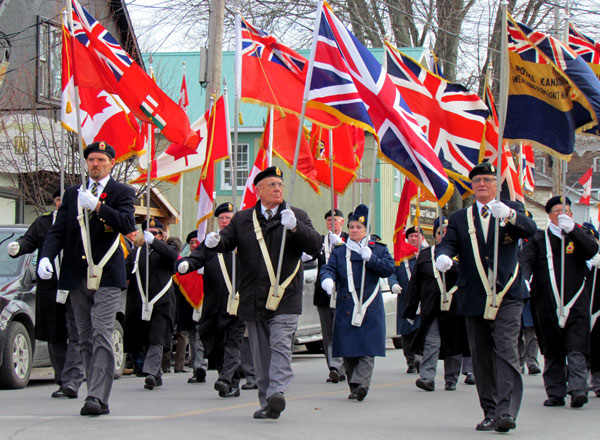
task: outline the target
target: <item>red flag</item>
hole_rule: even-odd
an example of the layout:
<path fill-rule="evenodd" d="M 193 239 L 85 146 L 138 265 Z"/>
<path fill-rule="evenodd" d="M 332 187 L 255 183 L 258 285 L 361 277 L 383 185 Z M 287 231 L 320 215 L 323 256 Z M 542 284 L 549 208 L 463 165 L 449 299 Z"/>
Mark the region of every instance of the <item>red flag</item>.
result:
<path fill-rule="evenodd" d="M 591 166 L 581 177 L 577 182 L 582 185 L 584 190 L 582 195 L 579 201 L 579 204 L 584 204 L 589 206 L 591 197 L 592 179 L 592 175 L 593 169 Z"/>
<path fill-rule="evenodd" d="M 254 207 L 257 201 L 257 199 L 253 182 L 257 174 L 267 168 L 268 163 L 267 150 L 263 145 L 259 150 L 250 173 L 247 179 L 242 199 L 241 210 Z"/>
<path fill-rule="evenodd" d="M 177 272 L 173 277 L 174 282 L 179 286 L 180 291 L 189 303 L 194 309 L 198 309 L 202 305 L 204 292 L 203 291 L 203 275 L 198 273 L 196 270 L 183 275 Z"/>
<path fill-rule="evenodd" d="M 334 129 L 332 134 L 333 144 L 333 169 L 334 191 L 338 194 L 343 194 L 356 177 L 356 171 L 360 165 L 364 149 L 364 131 L 354 126 L 343 124 L 341 126 Z M 314 160 L 314 165 L 317 172 L 316 180 L 324 186 L 331 187 L 331 175 L 329 155 L 329 130 L 313 124 L 310 136 L 310 146 Z"/>
<path fill-rule="evenodd" d="M 534 190 L 535 186 L 535 165 L 533 149 L 532 144 L 523 142 L 521 144 L 521 159 L 520 157 L 521 165 L 520 172 L 522 173 L 522 177 L 523 191 L 532 194 Z"/>
<path fill-rule="evenodd" d="M 98 141 L 104 141 L 114 147 L 116 152 L 115 161 L 120 162 L 135 154 L 140 154 L 144 147 L 144 136 L 140 134 L 139 125 L 133 114 L 118 96 L 109 93 L 103 89 L 79 86 L 81 131 L 84 143 L 88 144 Z M 76 56 L 75 50 L 80 48 L 80 44 L 74 44 L 67 30 L 63 25 L 62 44 L 62 88 L 61 121 L 63 126 L 68 130 L 78 132 L 77 116 L 75 112 L 75 90 L 74 85 L 77 80 L 74 76 L 72 59 Z"/>
<path fill-rule="evenodd" d="M 71 0 L 73 11 L 73 46 L 77 46 L 75 64 L 77 73 L 75 77 L 77 86 L 101 89 L 119 96 L 138 119 L 155 124 L 170 141 L 195 149 L 199 142 L 198 134 L 191 128 L 186 113 L 156 85 L 150 77 L 121 47 L 111 34 L 87 11 L 75 0 Z"/>
<path fill-rule="evenodd" d="M 223 95 L 216 102 L 211 110 L 208 120 L 208 134 L 206 154 L 206 159 L 197 189 L 196 199 L 198 202 L 197 221 L 198 233 L 198 240 L 202 241 L 205 235 L 207 225 L 206 220 L 213 214 L 214 186 L 214 170 L 216 162 L 220 161 L 228 156 L 228 127 Z M 235 177 L 232 182 L 232 187 L 235 191 Z"/>
<path fill-rule="evenodd" d="M 298 117 L 293 114 L 283 114 L 274 112 L 273 127 L 273 152 L 278 156 L 291 168 L 293 164 L 299 125 L 300 125 Z M 317 173 L 308 140 L 309 136 L 307 130 L 303 126 L 303 133 L 301 140 L 300 149 L 297 166 L 297 174 L 301 176 L 313 189 L 318 194 L 320 194 L 317 179 Z M 263 136 L 263 139 L 268 139 L 269 135 L 269 120 L 267 119 Z"/>
<path fill-rule="evenodd" d="M 244 101 L 273 106 L 280 112 L 293 112 L 298 116 L 301 112 L 303 95 L 308 67 L 308 60 L 288 47 L 278 42 L 276 38 L 255 27 L 242 18 L 241 23 L 242 51 L 242 86 L 241 95 Z M 340 123 L 337 118 L 320 110 L 306 108 L 305 117 L 324 126 L 335 127 Z"/>
<path fill-rule="evenodd" d="M 185 73 L 183 73 L 182 83 L 180 91 L 179 99 L 178 104 L 184 111 L 187 111 L 187 107 L 189 106 L 189 102 L 186 82 Z"/>
<path fill-rule="evenodd" d="M 404 260 L 413 256 L 418 251 L 417 248 L 411 245 L 406 242 L 406 228 L 407 220 L 410 214 L 411 201 L 417 196 L 418 190 L 417 185 L 407 178 L 404 183 L 398 208 L 397 216 L 393 241 L 394 243 L 394 259 L 396 265 L 400 265 Z"/>

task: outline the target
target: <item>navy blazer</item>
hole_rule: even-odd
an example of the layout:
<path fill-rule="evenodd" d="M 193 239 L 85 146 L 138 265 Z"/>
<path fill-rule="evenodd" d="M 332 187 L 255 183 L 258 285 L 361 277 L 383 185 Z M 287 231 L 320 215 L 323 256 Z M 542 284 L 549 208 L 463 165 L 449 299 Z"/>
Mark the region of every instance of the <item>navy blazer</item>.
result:
<path fill-rule="evenodd" d="M 450 217 L 446 234 L 440 244 L 436 246 L 435 253 L 436 258 L 443 254 L 451 257 L 458 256 L 460 263 L 459 273 L 457 283 L 458 289 L 456 294 L 459 313 L 466 316 L 475 316 L 484 314 L 486 299 L 486 293 L 476 265 L 468 229 L 467 208 L 458 211 Z M 497 284 L 497 292 L 501 291 L 514 273 L 519 255 L 519 239 L 531 237 L 536 231 L 536 225 L 534 221 L 525 215 L 524 207 L 520 202 L 502 201 L 517 212 L 515 225 L 508 222 L 503 226 L 499 226 L 499 238 Z M 486 242 L 484 238 L 480 219 L 476 203 L 473 207 L 474 224 L 478 243 L 478 249 L 485 273 L 493 266 L 495 235 L 495 219 L 491 216 Z M 525 287 L 520 270 L 518 276 L 506 294 L 511 297 L 524 299 L 529 297 L 529 293 Z"/>
<path fill-rule="evenodd" d="M 87 275 L 87 263 L 82 243 L 80 226 L 77 219 L 78 213 L 78 190 L 81 186 L 77 185 L 66 188 L 56 219 L 45 240 L 40 258 L 46 257 L 53 261 L 56 255 L 63 249 L 63 256 L 59 281 L 59 289 L 70 290 L 78 286 Z M 94 263 L 98 264 L 120 233 L 125 235 L 135 230 L 134 208 L 135 194 L 134 190 L 129 186 L 118 182 L 111 177 L 108 181 L 99 199 L 101 206 L 98 213 L 92 211 L 89 218 L 90 238 Z M 127 287 L 125 265 L 123 251 L 120 244 L 110 259 L 104 267 L 100 287 L 118 287 L 123 289 Z"/>

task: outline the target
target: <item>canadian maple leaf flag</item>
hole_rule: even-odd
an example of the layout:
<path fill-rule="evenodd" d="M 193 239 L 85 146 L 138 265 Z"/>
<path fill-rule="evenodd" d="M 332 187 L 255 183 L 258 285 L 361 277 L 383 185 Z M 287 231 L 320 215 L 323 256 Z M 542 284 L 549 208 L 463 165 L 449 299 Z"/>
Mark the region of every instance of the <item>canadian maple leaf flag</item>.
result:
<path fill-rule="evenodd" d="M 578 181 L 583 187 L 584 191 L 579 201 L 579 204 L 584 204 L 589 206 L 591 197 L 592 177 L 593 168 L 591 166 L 581 177 Z"/>

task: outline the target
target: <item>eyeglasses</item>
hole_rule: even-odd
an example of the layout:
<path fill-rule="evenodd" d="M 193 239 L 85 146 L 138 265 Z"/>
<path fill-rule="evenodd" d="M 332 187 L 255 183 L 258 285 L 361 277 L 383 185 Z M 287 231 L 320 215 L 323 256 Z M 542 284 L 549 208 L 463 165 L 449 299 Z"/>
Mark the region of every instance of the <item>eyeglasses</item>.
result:
<path fill-rule="evenodd" d="M 475 177 L 471 180 L 472 184 L 477 184 L 482 182 L 488 184 L 493 182 L 497 179 L 494 177 Z"/>
<path fill-rule="evenodd" d="M 277 187 L 279 188 L 283 188 L 283 182 L 278 181 L 274 181 L 272 182 L 266 183 L 262 183 L 261 185 L 272 189 L 273 188 Z"/>

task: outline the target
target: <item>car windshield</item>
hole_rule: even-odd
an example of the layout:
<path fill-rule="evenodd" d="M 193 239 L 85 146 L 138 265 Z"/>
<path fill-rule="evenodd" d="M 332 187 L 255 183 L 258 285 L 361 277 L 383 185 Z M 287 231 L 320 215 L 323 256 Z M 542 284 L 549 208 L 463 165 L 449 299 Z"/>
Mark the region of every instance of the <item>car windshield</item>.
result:
<path fill-rule="evenodd" d="M 25 260 L 25 256 L 14 258 L 10 257 L 6 251 L 6 245 L 10 242 L 22 235 L 22 231 L 6 230 L 2 230 L 0 233 L 0 278 L 10 278 L 18 276 L 21 272 L 21 268 Z"/>

